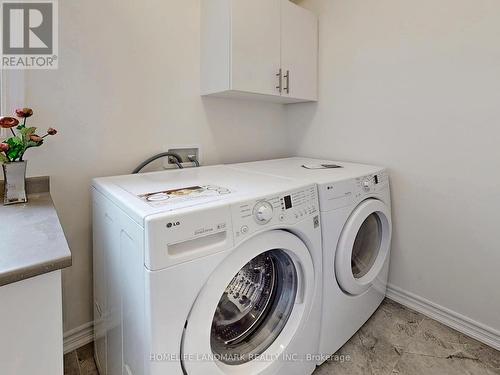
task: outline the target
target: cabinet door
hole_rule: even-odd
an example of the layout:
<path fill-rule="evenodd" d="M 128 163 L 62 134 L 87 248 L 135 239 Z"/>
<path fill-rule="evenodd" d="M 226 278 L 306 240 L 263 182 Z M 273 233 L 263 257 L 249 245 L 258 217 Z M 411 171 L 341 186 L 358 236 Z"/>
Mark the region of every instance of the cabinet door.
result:
<path fill-rule="evenodd" d="M 283 96 L 288 96 L 292 98 L 308 100 L 317 100 L 318 82 L 318 19 L 313 13 L 292 3 L 288 0 L 281 0 L 282 15 L 281 20 L 281 56 L 283 75 L 289 74 L 289 78 L 284 78 L 283 83 L 284 87 Z"/>
<path fill-rule="evenodd" d="M 280 67 L 280 0 L 232 0 L 231 4 L 232 20 L 232 32 L 231 45 L 232 49 L 231 74 L 231 86 L 233 90 L 262 94 L 279 96 L 277 72 L 278 74 Z"/>

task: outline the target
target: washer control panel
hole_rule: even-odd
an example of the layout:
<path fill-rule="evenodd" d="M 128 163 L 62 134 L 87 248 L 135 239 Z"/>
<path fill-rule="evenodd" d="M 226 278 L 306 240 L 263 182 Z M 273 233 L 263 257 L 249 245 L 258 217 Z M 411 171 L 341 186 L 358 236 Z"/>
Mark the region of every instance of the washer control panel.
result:
<path fill-rule="evenodd" d="M 307 218 L 309 218 L 319 226 L 319 211 L 317 189 L 316 185 L 310 185 L 305 188 L 278 195 L 270 196 L 233 205 L 231 209 L 233 222 L 233 228 L 236 241 L 241 240 L 253 233 L 262 229 L 270 226 L 291 225 Z"/>

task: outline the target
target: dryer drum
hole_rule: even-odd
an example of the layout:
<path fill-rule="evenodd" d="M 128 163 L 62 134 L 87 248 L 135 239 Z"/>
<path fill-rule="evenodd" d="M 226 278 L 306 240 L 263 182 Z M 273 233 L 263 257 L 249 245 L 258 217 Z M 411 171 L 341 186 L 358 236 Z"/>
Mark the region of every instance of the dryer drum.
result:
<path fill-rule="evenodd" d="M 294 306 L 297 289 L 297 272 L 293 261 L 285 251 L 278 249 L 268 251 L 259 255 L 246 264 L 233 278 L 226 288 L 219 302 L 213 318 L 211 330 L 211 350 L 221 362 L 232 365 L 242 364 L 249 361 L 262 354 L 276 339 L 286 324 Z"/>
<path fill-rule="evenodd" d="M 357 279 L 359 279 L 367 274 L 372 268 L 378 256 L 382 241 L 382 225 L 379 217 L 377 213 L 371 213 L 365 220 L 361 226 L 355 239 L 352 252 L 351 265 L 353 276 Z"/>

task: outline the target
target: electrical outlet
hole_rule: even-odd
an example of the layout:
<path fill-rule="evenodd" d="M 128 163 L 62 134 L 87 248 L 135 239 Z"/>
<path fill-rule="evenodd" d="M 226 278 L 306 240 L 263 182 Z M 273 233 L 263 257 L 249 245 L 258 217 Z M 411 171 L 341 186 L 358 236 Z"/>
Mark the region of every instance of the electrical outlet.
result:
<path fill-rule="evenodd" d="M 199 146 L 178 146 L 172 147 L 167 148 L 167 151 L 177 154 L 181 157 L 183 166 L 187 168 L 195 165 L 188 158 L 194 156 L 201 164 L 201 155 Z M 172 168 L 176 168 L 176 165 L 170 159 L 172 158 L 165 158 L 164 167 L 169 169 Z"/>

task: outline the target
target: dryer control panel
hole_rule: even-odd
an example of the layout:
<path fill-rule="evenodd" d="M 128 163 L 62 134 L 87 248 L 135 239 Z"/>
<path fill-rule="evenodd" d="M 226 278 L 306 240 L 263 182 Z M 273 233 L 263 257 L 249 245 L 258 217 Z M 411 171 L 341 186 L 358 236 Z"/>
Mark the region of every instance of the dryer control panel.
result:
<path fill-rule="evenodd" d="M 232 205 L 231 209 L 233 224 L 234 237 L 236 242 L 244 239 L 251 234 L 261 230 L 270 226 L 292 225 L 309 217 L 319 229 L 319 211 L 317 189 L 316 185 L 311 185 L 305 188 L 277 195 L 269 196 Z"/>
<path fill-rule="evenodd" d="M 379 172 L 362 176 L 348 180 L 330 183 L 331 184 L 322 184 L 319 188 L 319 193 L 322 203 L 323 201 L 322 211 L 327 211 L 344 207 L 351 205 L 358 201 L 365 199 L 369 196 L 376 196 L 389 187 L 389 176 L 387 171 L 383 170 Z"/>
<path fill-rule="evenodd" d="M 389 181 L 389 177 L 386 171 L 381 173 L 366 175 L 368 176 L 363 176 L 355 179 L 355 183 L 358 191 L 362 194 L 365 193 L 371 193 L 379 191 L 382 188 L 386 187 Z"/>

